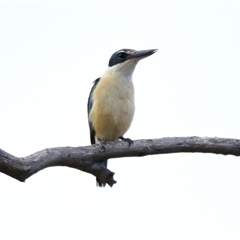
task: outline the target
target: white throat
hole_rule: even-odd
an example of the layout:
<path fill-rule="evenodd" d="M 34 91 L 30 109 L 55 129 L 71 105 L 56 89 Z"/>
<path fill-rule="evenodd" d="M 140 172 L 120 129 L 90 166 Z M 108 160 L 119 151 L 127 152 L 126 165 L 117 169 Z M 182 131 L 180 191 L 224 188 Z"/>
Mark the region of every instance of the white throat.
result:
<path fill-rule="evenodd" d="M 122 63 L 117 64 L 111 67 L 108 67 L 103 76 L 110 75 L 117 75 L 122 78 L 125 78 L 131 81 L 132 81 L 132 75 L 138 62 L 139 61 L 135 60 L 131 59 L 132 60 L 128 60 Z"/>

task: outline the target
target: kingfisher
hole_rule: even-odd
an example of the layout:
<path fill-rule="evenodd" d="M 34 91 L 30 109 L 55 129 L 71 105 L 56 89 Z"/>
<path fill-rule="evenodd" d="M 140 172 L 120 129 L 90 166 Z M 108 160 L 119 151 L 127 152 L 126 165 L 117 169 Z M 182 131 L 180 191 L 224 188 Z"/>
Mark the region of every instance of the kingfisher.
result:
<path fill-rule="evenodd" d="M 132 76 L 136 66 L 139 61 L 155 53 L 158 49 L 141 50 L 139 51 L 131 49 L 122 49 L 113 53 L 109 61 L 108 68 L 102 76 L 94 81 L 89 95 L 87 107 L 88 113 L 88 120 L 90 132 L 91 145 L 97 143 L 103 148 L 105 142 L 115 141 L 119 139 L 126 141 L 131 145 L 132 141 L 131 139 L 123 137 L 129 128 L 133 119 L 135 109 L 134 96 L 134 87 L 132 79 Z M 97 186 L 101 187 L 105 187 L 106 183 L 102 182 L 99 178 L 96 178 Z M 104 166 L 107 167 L 107 160 L 104 161 Z"/>

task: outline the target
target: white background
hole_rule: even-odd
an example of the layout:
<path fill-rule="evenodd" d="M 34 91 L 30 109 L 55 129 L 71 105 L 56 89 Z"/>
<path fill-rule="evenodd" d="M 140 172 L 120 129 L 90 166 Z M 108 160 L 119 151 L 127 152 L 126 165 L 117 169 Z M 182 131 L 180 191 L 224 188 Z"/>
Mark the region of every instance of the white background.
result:
<path fill-rule="evenodd" d="M 36 3 L 0 2 L 0 148 L 16 156 L 23 157 L 48 147 L 69 146 L 82 146 L 90 144 L 86 104 L 92 82 L 103 74 L 107 67 L 109 59 L 112 53 L 122 48 L 140 49 L 159 48 L 157 53 L 139 63 L 134 74 L 136 113 L 131 128 L 125 136 L 134 139 L 154 138 L 180 136 L 198 136 L 240 138 L 240 3 L 186 2 L 181 3 L 173 2 L 40 2 Z M 109 160 L 109 168 L 115 172 L 116 185 L 102 189 L 95 186 L 95 178 L 91 175 L 77 170 L 64 167 L 56 167 L 43 170 L 22 183 L 0 173 L 0 239 L 7 239 L 208 239 L 240 239 L 240 159 L 236 157 L 197 153 L 150 156 L 142 158 L 122 158 Z"/>

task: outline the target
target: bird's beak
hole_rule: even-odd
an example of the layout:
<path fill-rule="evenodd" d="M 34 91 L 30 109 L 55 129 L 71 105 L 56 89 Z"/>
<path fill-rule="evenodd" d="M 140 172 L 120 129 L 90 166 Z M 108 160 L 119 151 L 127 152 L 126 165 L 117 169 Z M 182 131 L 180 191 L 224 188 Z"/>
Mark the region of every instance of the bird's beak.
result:
<path fill-rule="evenodd" d="M 128 58 L 129 59 L 136 59 L 136 58 L 140 60 L 141 59 L 145 58 L 155 53 L 155 51 L 156 53 L 158 49 L 151 49 L 147 50 L 142 50 L 133 52 Z"/>

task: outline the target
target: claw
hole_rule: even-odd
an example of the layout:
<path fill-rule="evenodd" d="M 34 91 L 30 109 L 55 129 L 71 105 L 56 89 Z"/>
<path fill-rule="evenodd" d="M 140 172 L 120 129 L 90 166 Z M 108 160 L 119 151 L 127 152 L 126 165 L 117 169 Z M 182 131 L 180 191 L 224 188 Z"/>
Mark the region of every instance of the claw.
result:
<path fill-rule="evenodd" d="M 101 150 L 102 150 L 106 151 L 106 147 L 104 145 L 107 143 L 103 141 L 99 141 L 96 143 L 100 146 Z"/>
<path fill-rule="evenodd" d="M 129 138 L 125 138 L 122 136 L 121 136 L 118 138 L 125 142 L 128 142 L 129 146 L 130 147 L 133 143 L 133 141 Z"/>

